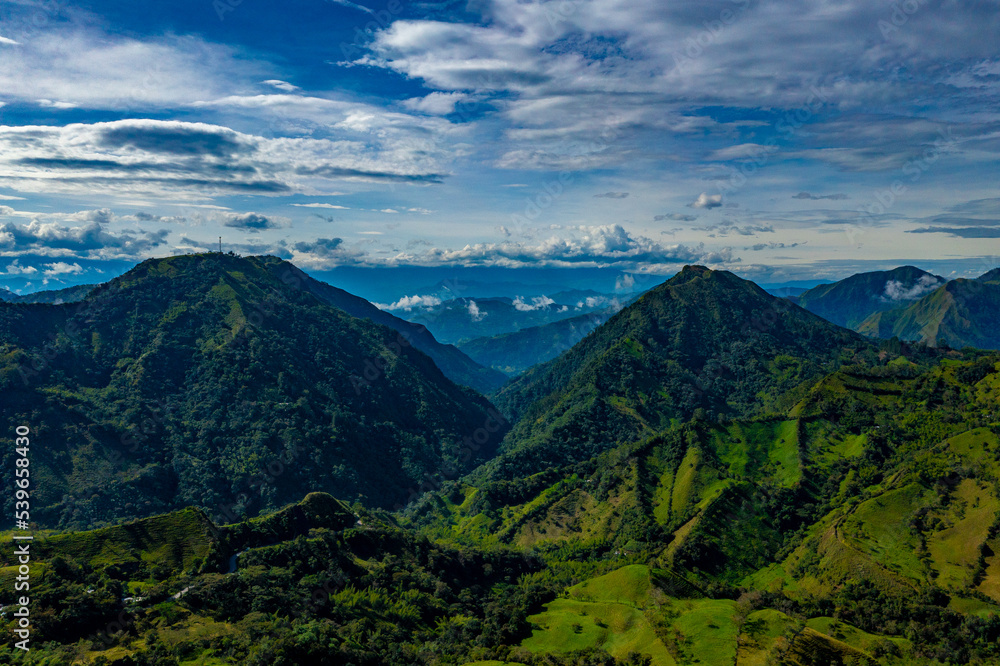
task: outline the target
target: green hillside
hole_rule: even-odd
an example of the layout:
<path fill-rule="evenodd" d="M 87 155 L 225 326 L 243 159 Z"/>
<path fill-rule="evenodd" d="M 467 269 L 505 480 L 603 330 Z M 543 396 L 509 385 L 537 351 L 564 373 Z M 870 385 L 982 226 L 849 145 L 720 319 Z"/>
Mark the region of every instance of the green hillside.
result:
<path fill-rule="evenodd" d="M 426 498 L 406 513 L 407 524 L 446 541 L 490 547 L 516 546 L 544 554 L 552 577 L 566 583 L 556 598 L 530 619 L 535 626 L 520 648 L 534 654 L 595 647 L 622 659 L 638 645 L 653 662 L 730 664 L 738 651 L 740 663 L 936 663 L 994 663 L 1000 631 L 1000 566 L 996 565 L 1000 518 L 1000 357 L 978 355 L 937 360 L 917 351 L 916 361 L 884 352 L 876 364 L 848 366 L 817 383 L 784 414 L 719 424 L 695 419 L 602 453 L 591 460 L 512 480 L 475 475 Z M 648 580 L 636 575 L 641 565 L 660 572 Z"/>
<path fill-rule="evenodd" d="M 0 304 L 0 424 L 8 431 L 26 422 L 35 428 L 33 518 L 47 527 L 84 527 L 195 505 L 227 520 L 282 505 L 310 490 L 324 490 L 381 507 L 406 503 L 427 479 L 455 477 L 491 455 L 507 427 L 483 397 L 448 380 L 427 356 L 401 339 L 395 330 L 349 315 L 319 299 L 298 284 L 290 266 L 272 259 L 208 254 L 146 261 L 114 281 L 94 289 L 81 304 Z M 6 448 L 1 459 L 9 467 L 15 452 Z M 477 442 L 462 443 L 481 430 L 488 435 Z M 12 512 L 14 498 L 8 493 L 3 506 Z"/>
<path fill-rule="evenodd" d="M 977 280 L 957 279 L 949 282 L 903 310 L 894 312 L 878 325 L 876 330 L 865 331 L 886 337 L 895 336 L 901 339 L 921 341 L 930 345 L 944 345 L 956 349 L 967 347 L 990 349 L 1000 349 L 1000 282 L 990 279 L 988 274 Z M 870 327 L 872 322 L 866 322 L 866 328 Z"/>
<path fill-rule="evenodd" d="M 38 531 L 33 566 L 33 651 L 27 656 L 0 645 L 0 663 L 188 666 L 193 664 L 423 666 L 477 665 L 573 666 L 886 664 L 893 665 L 1000 664 L 1000 355 L 986 351 L 940 349 L 893 340 L 872 342 L 769 295 L 730 274 L 693 267 L 651 291 L 553 361 L 530 370 L 500 395 L 518 421 L 495 450 L 425 486 L 419 499 L 395 513 L 318 492 L 292 503 L 276 501 L 327 459 L 315 453 L 261 485 L 273 503 L 269 512 L 213 521 L 199 495 L 189 508 L 83 532 Z M 183 312 L 203 313 L 224 290 L 231 326 L 252 302 L 246 298 L 275 264 L 229 257 L 209 266 L 211 289 L 171 265 L 149 262 L 125 277 L 121 293 L 145 293 L 90 327 L 116 369 L 104 369 L 88 350 L 73 349 L 76 365 L 53 363 L 37 395 L 7 385 L 47 428 L 100 438 L 82 425 L 111 399 L 130 405 L 122 381 L 168 394 L 177 362 L 157 364 L 162 348 L 176 349 Z M 310 294 L 279 292 L 275 316 L 297 348 L 289 350 L 260 323 L 269 353 L 298 373 L 325 353 L 348 368 L 342 349 L 392 333 L 328 307 Z M 179 453 L 200 442 L 211 418 L 233 417 L 198 388 L 213 366 L 195 365 L 183 375 L 191 399 L 151 450 L 172 449 L 172 470 L 182 470 Z M 411 349 L 394 361 L 395 390 L 439 391 L 453 399 L 417 410 L 414 424 L 442 417 L 429 410 L 490 409 L 483 400 L 445 380 L 426 357 Z M 96 478 L 103 465 L 94 445 L 50 451 L 40 428 L 34 448 L 38 485 L 61 482 L 53 469 Z M 20 323 L 66 331 L 62 307 L 9 305 L 4 326 L 12 359 L 32 340 Z M 157 513 L 154 504 L 122 503 L 108 482 L 60 505 L 62 522 L 113 499 L 123 514 Z M 358 479 L 375 467 L 391 476 L 395 448 L 372 454 L 372 431 L 351 441 Z M 410 424 L 405 392 L 380 395 L 386 404 L 350 413 L 360 429 L 388 408 L 394 423 Z M 191 475 L 158 487 L 139 470 L 130 482 L 182 502 Z M 13 603 L 14 555 L 0 554 L 0 605 Z M 196 330 L 197 349 L 209 356 L 234 345 L 222 332 L 211 338 Z M 345 400 L 322 381 L 331 371 L 322 366 L 306 380 L 326 400 Z M 330 347 L 295 332 L 302 326 L 321 330 Z M 251 411 L 254 433 L 280 427 Z M 254 440 L 233 439 L 233 457 L 252 448 Z M 308 402 L 302 403 L 326 419 L 322 401 Z M 216 416 L 197 421 L 204 400 Z M 212 469 L 203 459 L 192 467 L 200 474 Z M 233 383 L 252 390 L 234 369 Z"/>
<path fill-rule="evenodd" d="M 869 317 L 875 313 L 905 306 L 920 298 L 944 282 L 944 279 L 912 266 L 904 266 L 888 271 L 877 271 L 857 274 L 834 283 L 821 285 L 806 291 L 793 299 L 796 303 L 830 321 L 844 327 L 855 329 Z"/>
<path fill-rule="evenodd" d="M 89 284 L 87 285 L 79 285 L 56 290 L 45 290 L 22 295 L 9 294 L 10 298 L 4 298 L 0 294 L 0 299 L 18 303 L 44 303 L 57 304 L 77 302 L 83 300 L 97 285 Z"/>
<path fill-rule="evenodd" d="M 268 269 L 275 275 L 314 295 L 325 302 L 342 310 L 352 316 L 372 321 L 389 327 L 399 332 L 407 343 L 428 355 L 448 378 L 458 384 L 468 386 L 484 394 L 489 394 L 504 384 L 507 379 L 505 375 L 485 364 L 480 365 L 454 346 L 439 343 L 423 325 L 408 322 L 380 309 L 364 299 L 310 277 L 292 264 L 273 257 L 263 259 Z"/>
<path fill-rule="evenodd" d="M 584 460 L 614 444 L 660 431 L 700 410 L 708 420 L 786 408 L 796 392 L 835 366 L 873 349 L 862 337 L 832 324 L 729 273 L 689 265 L 675 277 L 649 291 L 559 358 L 531 369 L 496 393 L 493 401 L 517 423 L 503 446 L 505 456 L 494 465 L 514 471 L 542 469 L 571 460 Z"/>

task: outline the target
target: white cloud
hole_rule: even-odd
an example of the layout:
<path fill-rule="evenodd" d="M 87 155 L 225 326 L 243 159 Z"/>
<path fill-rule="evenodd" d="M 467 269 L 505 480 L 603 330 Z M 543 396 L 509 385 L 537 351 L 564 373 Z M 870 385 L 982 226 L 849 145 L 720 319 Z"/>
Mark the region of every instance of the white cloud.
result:
<path fill-rule="evenodd" d="M 467 309 L 471 319 L 476 322 L 481 321 L 489 313 L 484 313 L 479 310 L 478 304 L 474 300 L 470 300 L 467 305 Z"/>
<path fill-rule="evenodd" d="M 77 108 L 76 104 L 70 102 L 60 101 L 55 101 L 47 99 L 38 99 L 35 103 L 44 108 L 48 108 L 60 110 L 65 110 Z"/>
<path fill-rule="evenodd" d="M 0 45 L 13 46 L 19 46 L 21 43 L 14 40 L 0 35 Z"/>
<path fill-rule="evenodd" d="M 409 311 L 416 308 L 431 308 L 439 305 L 443 302 L 437 296 L 429 295 L 415 295 L 413 296 L 406 296 L 391 304 L 377 304 L 380 309 L 397 311 L 402 310 Z"/>
<path fill-rule="evenodd" d="M 375 15 L 375 12 L 369 8 L 355 3 L 348 0 L 328 0 L 328 1 L 347 7 L 370 14 Z"/>
<path fill-rule="evenodd" d="M 333 191 L 333 181 L 354 180 L 396 183 L 439 183 L 446 175 L 443 163 L 446 156 L 432 150 L 432 146 L 405 142 L 380 149 L 352 140 L 259 137 L 210 124 L 152 120 L 124 120 L 104 123 L 51 126 L 0 126 L 0 177 L 7 186 L 24 192 L 67 193 L 92 193 L 94 188 L 163 197 L 202 196 L 224 193 L 271 195 L 299 193 L 324 195 Z"/>
<path fill-rule="evenodd" d="M 33 266 L 22 266 L 19 259 L 15 259 L 5 268 L 5 273 L 9 275 L 29 275 L 37 273 L 38 269 Z"/>
<path fill-rule="evenodd" d="M 293 92 L 299 90 L 299 87 L 285 81 L 274 79 L 262 81 L 263 84 L 268 85 L 285 92 Z"/>
<path fill-rule="evenodd" d="M 402 101 L 404 107 L 412 111 L 432 115 L 446 115 L 454 112 L 456 104 L 460 103 L 469 98 L 467 94 L 456 92 L 435 92 L 422 97 L 412 98 Z"/>
<path fill-rule="evenodd" d="M 190 36 L 167 36 L 162 38 L 141 40 L 105 34 L 89 29 L 52 29 L 38 32 L 31 41 L 14 50 L 6 51 L 0 65 L 0 88 L 6 97 L 30 102 L 40 98 L 87 108 L 117 109 L 154 108 L 223 96 L 233 87 L 260 78 L 254 76 L 260 66 L 247 59 L 238 57 L 230 49 Z"/>
<path fill-rule="evenodd" d="M 46 269 L 43 273 L 47 276 L 72 275 L 84 273 L 84 269 L 77 263 L 70 264 L 66 262 L 56 262 L 45 264 Z"/>
<path fill-rule="evenodd" d="M 424 265 L 445 265 L 450 264 L 518 267 L 536 265 L 565 267 L 602 266 L 632 266 L 646 264 L 706 263 L 710 264 L 725 263 L 733 260 L 729 248 L 706 252 L 704 245 L 690 246 L 681 244 L 663 245 L 648 238 L 631 234 L 620 225 L 567 227 L 560 234 L 535 242 L 509 240 L 498 243 L 479 243 L 467 245 L 460 249 L 447 249 L 431 248 L 420 254 L 399 256 L 397 260 Z"/>
<path fill-rule="evenodd" d="M 629 274 L 623 274 L 616 279 L 615 288 L 616 291 L 630 290 L 635 285 L 635 277 Z"/>
<path fill-rule="evenodd" d="M 305 204 L 290 204 L 295 207 L 314 208 L 324 209 L 343 210 L 349 210 L 349 207 L 338 205 L 326 203 L 309 203 Z"/>
<path fill-rule="evenodd" d="M 916 17 L 889 39 L 883 39 L 876 26 L 892 14 L 883 5 L 809 0 L 787 3 L 722 0 L 697 3 L 593 1 L 565 3 L 489 0 L 468 6 L 479 15 L 464 23 L 435 20 L 398 20 L 376 33 L 370 54 L 355 63 L 393 70 L 441 93 L 461 93 L 487 101 L 482 112 L 501 118 L 508 143 L 497 163 L 500 167 L 581 169 L 618 164 L 637 155 L 693 160 L 707 154 L 718 160 L 756 158 L 775 149 L 749 142 L 732 145 L 736 128 L 775 125 L 797 141 L 808 142 L 808 132 L 796 132 L 795 114 L 804 110 L 807 122 L 821 120 L 815 113 L 823 106 L 843 112 L 863 108 L 880 108 L 885 119 L 913 117 L 912 99 L 934 99 L 920 111 L 957 125 L 965 122 L 954 107 L 976 116 L 983 105 L 970 92 L 996 86 L 995 36 L 1000 30 L 1000 14 L 992 4 L 960 3 L 948 11 L 948 21 L 929 21 L 930 13 Z M 823 147 L 868 148 L 863 160 L 841 153 L 814 153 L 811 158 L 872 169 L 891 168 L 895 161 L 882 159 L 879 143 L 863 140 L 859 135 L 848 143 L 827 142 Z M 724 122 L 691 111 L 708 106 L 774 110 L 774 120 L 740 119 Z M 682 150 L 685 134 L 694 138 L 698 147 Z M 907 76 L 884 76 L 905 63 Z M 792 113 L 793 124 L 779 122 Z"/>
<path fill-rule="evenodd" d="M 532 298 L 531 302 L 527 302 L 520 296 L 516 297 L 512 303 L 517 311 L 533 311 L 546 308 L 556 302 L 552 299 L 544 295 Z"/>
<path fill-rule="evenodd" d="M 705 192 L 702 192 L 695 201 L 688 206 L 694 208 L 710 209 L 717 208 L 722 206 L 722 195 L 718 194 L 710 195 Z"/>
<path fill-rule="evenodd" d="M 100 209 L 68 214 L 50 214 L 46 219 L 39 217 L 26 224 L 7 222 L 0 223 L 0 256 L 21 256 L 28 254 L 51 257 L 71 257 L 95 259 L 134 259 L 147 256 L 165 245 L 168 233 L 165 229 L 157 231 L 108 228 L 120 220 L 109 210 Z"/>
<path fill-rule="evenodd" d="M 944 282 L 931 275 L 923 275 L 909 287 L 905 286 L 901 281 L 895 280 L 891 280 L 886 283 L 884 292 L 882 299 L 886 301 L 910 301 L 918 299 L 941 286 Z"/>

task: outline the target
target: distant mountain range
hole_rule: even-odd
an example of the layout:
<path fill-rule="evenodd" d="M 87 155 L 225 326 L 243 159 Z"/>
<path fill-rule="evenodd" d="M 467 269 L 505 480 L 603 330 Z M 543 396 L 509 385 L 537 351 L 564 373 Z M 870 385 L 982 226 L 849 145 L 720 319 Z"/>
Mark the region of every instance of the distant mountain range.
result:
<path fill-rule="evenodd" d="M 457 347 L 478 363 L 495 369 L 513 377 L 533 366 L 555 358 L 572 347 L 617 312 L 617 307 L 559 320 L 544 325 L 531 327 L 490 337 L 479 338 L 459 343 Z"/>
<path fill-rule="evenodd" d="M 456 344 L 480 338 L 495 336 L 607 309 L 621 302 L 621 297 L 589 291 L 564 291 L 548 295 L 529 297 L 464 297 L 441 301 L 422 298 L 418 301 L 407 299 L 385 309 L 411 322 L 425 326 L 441 342 Z"/>
<path fill-rule="evenodd" d="M 74 286 L 55 290 L 44 290 L 22 295 L 16 294 L 5 289 L 0 289 L 0 301 L 15 303 L 47 303 L 56 304 L 76 302 L 84 299 L 87 294 L 97 285 L 91 285 Z"/>
<path fill-rule="evenodd" d="M 858 274 L 835 283 L 814 288 L 792 299 L 797 303 L 833 322 L 851 328 L 871 337 L 918 341 L 933 346 L 946 346 L 957 349 L 965 347 L 1000 349 L 1000 269 L 993 269 L 976 280 L 960 279 L 949 281 L 911 266 L 891 270 Z"/>
<path fill-rule="evenodd" d="M 888 271 L 880 271 L 857 274 L 834 283 L 819 286 L 806 291 L 793 298 L 796 303 L 834 323 L 849 328 L 855 328 L 874 313 L 906 305 L 919 299 L 945 282 L 942 278 L 912 266 L 905 266 Z"/>

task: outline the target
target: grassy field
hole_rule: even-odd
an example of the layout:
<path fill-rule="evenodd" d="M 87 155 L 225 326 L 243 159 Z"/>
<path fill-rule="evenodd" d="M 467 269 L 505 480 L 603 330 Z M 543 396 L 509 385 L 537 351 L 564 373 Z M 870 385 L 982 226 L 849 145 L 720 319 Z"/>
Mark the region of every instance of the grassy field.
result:
<path fill-rule="evenodd" d="M 926 580 L 928 571 L 917 554 L 919 542 L 916 536 L 912 534 L 909 525 L 915 510 L 931 502 L 932 493 L 918 484 L 914 483 L 901 488 L 888 491 L 861 504 L 843 524 L 841 532 L 849 543 L 866 553 L 879 563 L 909 579 L 921 582 Z"/>
<path fill-rule="evenodd" d="M 930 535 L 927 540 L 927 547 L 932 559 L 932 565 L 939 573 L 937 583 L 947 589 L 963 589 L 970 586 L 978 561 L 981 547 L 987 539 L 989 528 L 995 521 L 1000 504 L 988 485 L 973 479 L 963 479 L 952 494 L 950 502 L 940 517 L 947 527 Z"/>

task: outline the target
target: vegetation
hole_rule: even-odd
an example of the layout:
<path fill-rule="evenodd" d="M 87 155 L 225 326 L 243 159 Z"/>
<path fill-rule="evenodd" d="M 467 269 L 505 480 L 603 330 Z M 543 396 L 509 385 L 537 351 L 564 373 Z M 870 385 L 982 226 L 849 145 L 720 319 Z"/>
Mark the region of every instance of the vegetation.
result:
<path fill-rule="evenodd" d="M 190 505 L 205 508 L 215 520 L 233 520 L 301 498 L 308 490 L 321 490 L 374 506 L 400 506 L 438 480 L 457 477 L 491 455 L 508 427 L 483 397 L 446 379 L 432 361 L 390 328 L 351 316 L 312 295 L 289 265 L 272 258 L 245 258 L 219 254 L 182 256 L 147 261 L 121 277 L 92 291 L 81 304 L 3 304 L 0 308 L 0 428 L 11 433 L 17 425 L 32 424 L 39 454 L 33 459 L 33 518 L 45 526 L 82 528 L 150 515 Z M 9 470 L 15 452 L 7 447 L 1 456 Z M 4 510 L 13 512 L 13 494 L 4 497 Z"/>
<path fill-rule="evenodd" d="M 642 297 L 561 356 L 509 384 L 498 398 L 517 422 L 489 460 L 462 477 L 443 480 L 406 508 L 390 513 L 367 502 L 320 493 L 258 515 L 215 521 L 198 495 L 186 501 L 190 508 L 90 531 L 39 530 L 33 584 L 34 644 L 28 656 L 0 645 L 0 662 L 35 664 L 331 664 L 442 665 L 919 664 L 996 664 L 1000 654 L 1000 354 L 967 349 L 960 352 L 889 340 L 878 343 L 838 328 L 731 275 L 693 267 Z M 49 429 L 93 434 L 78 423 L 129 399 L 115 370 L 89 376 L 104 367 L 85 350 L 73 349 L 81 369 L 55 359 L 37 393 L 5 392 L 4 414 L 20 419 L 28 410 Z M 184 319 L 174 302 L 161 298 L 149 323 L 125 308 L 112 326 L 91 325 L 102 336 L 95 346 L 120 360 L 114 326 L 152 329 L 155 344 L 139 331 L 129 338 L 130 380 L 137 388 L 171 370 L 148 360 L 173 343 L 162 321 Z M 399 355 L 400 405 L 414 386 L 451 397 L 441 408 L 484 415 L 488 404 L 420 366 L 416 353 Z M 336 314 L 309 294 L 290 295 L 298 321 L 351 326 L 341 345 L 386 331 Z M 205 445 L 190 423 L 202 414 L 192 401 L 163 438 L 173 448 Z M 322 381 L 275 339 L 264 339 L 272 350 L 320 389 Z M 62 309 L 45 305 L 29 311 L 35 326 L 59 325 Z M 12 603 L 10 552 L 0 562 L 0 604 Z M 12 324 L 2 335 L 15 357 L 24 344 Z M 211 281 L 249 291 L 231 271 Z M 223 409 L 189 380 L 183 385 L 215 410 Z M 148 513 L 150 506 L 133 504 L 118 515 Z M 56 453 L 82 467 L 88 456 Z M 386 448 L 376 462 L 387 467 L 394 449 Z M 271 431 L 258 413 L 251 430 Z M 192 283 L 184 303 L 201 303 Z M 1 322 L 26 312 L 13 304 Z M 409 412 L 400 408 L 391 416 L 406 424 Z M 353 417 L 370 423 L 379 408 Z M 356 478 L 375 483 L 360 464 Z M 148 277 L 127 275 L 139 289 Z M 252 445 L 234 439 L 233 452 Z M 420 419 L 444 418 L 417 410 Z"/>
<path fill-rule="evenodd" d="M 798 304 L 832 322 L 848 328 L 856 329 L 871 315 L 896 308 L 903 307 L 917 300 L 935 287 L 943 283 L 945 279 L 912 266 L 904 266 L 887 271 L 876 271 L 856 274 L 834 283 L 821 285 L 806 291 L 793 299 Z"/>

